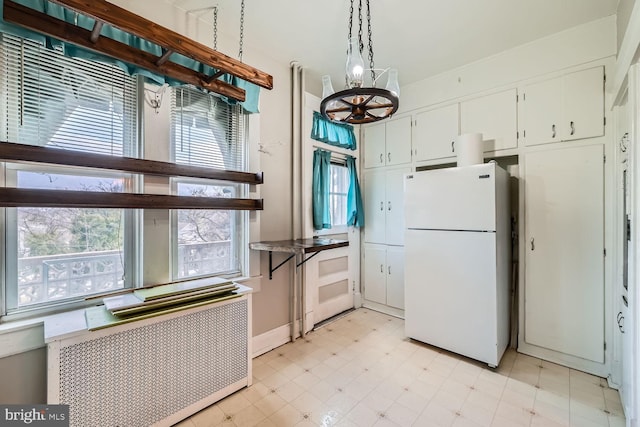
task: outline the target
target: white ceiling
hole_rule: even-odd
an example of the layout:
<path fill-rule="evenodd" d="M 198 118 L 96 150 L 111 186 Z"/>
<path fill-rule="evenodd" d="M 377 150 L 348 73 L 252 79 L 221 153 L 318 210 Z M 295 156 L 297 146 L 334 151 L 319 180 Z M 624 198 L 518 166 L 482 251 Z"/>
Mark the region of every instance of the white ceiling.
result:
<path fill-rule="evenodd" d="M 410 83 L 577 25 L 615 14 L 618 0 L 370 0 L 375 64 L 376 68 L 398 68 L 401 86 Z M 297 60 L 315 77 L 331 73 L 335 90 L 342 89 L 350 0 L 245 0 L 245 45 L 267 53 L 279 60 L 287 62 Z M 218 32 L 238 39 L 240 0 L 165 0 L 210 22 L 214 21 L 212 11 L 197 11 L 218 5 Z M 232 52 L 220 50 L 230 56 L 237 56 L 237 48 Z M 250 64 L 250 57 L 245 56 L 245 61 Z"/>

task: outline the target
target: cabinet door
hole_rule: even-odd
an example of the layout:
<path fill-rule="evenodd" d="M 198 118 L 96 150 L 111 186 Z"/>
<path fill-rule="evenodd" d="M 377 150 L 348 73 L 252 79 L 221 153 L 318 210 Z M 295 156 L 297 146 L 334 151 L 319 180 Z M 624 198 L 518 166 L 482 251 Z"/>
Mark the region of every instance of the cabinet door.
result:
<path fill-rule="evenodd" d="M 412 171 L 409 167 L 392 170 L 387 170 L 385 178 L 385 191 L 386 199 L 385 210 L 386 214 L 385 221 L 385 243 L 391 245 L 404 245 L 404 174 Z"/>
<path fill-rule="evenodd" d="M 593 68 L 569 74 L 564 77 L 563 118 L 563 140 L 573 140 L 604 135 L 604 76 L 602 67 Z"/>
<path fill-rule="evenodd" d="M 525 244 L 524 325 L 525 341 L 531 344 L 596 362 L 604 363 L 604 240 L 604 227 L 603 146 L 595 145 L 531 153 L 525 155 Z"/>
<path fill-rule="evenodd" d="M 454 145 L 455 140 L 459 132 L 459 113 L 458 104 L 451 105 L 432 110 L 419 113 L 416 116 L 416 124 L 413 130 L 413 139 L 414 153 L 417 161 L 443 158 L 455 156 Z"/>
<path fill-rule="evenodd" d="M 517 147 L 517 114 L 516 89 L 504 91 L 460 103 L 460 118 L 461 134 L 478 132 L 483 134 L 484 146 L 484 152 Z"/>
<path fill-rule="evenodd" d="M 400 247 L 388 247 L 386 257 L 387 278 L 386 279 L 386 304 L 394 308 L 404 309 L 404 248 Z"/>
<path fill-rule="evenodd" d="M 525 146 L 555 142 L 561 141 L 562 136 L 561 128 L 563 124 L 562 115 L 562 94 L 563 78 L 556 78 L 527 86 L 523 88 L 518 105 L 519 109 L 518 123 L 520 135 Z"/>
<path fill-rule="evenodd" d="M 379 124 L 372 125 L 364 128 L 364 167 L 369 168 L 383 166 L 385 165 L 386 156 L 385 145 L 385 126 L 384 122 Z"/>
<path fill-rule="evenodd" d="M 385 219 L 387 207 L 385 193 L 385 177 L 386 175 L 384 170 L 370 170 L 364 172 L 364 204 L 365 214 L 364 241 L 370 243 L 385 243 L 385 236 L 386 232 L 385 225 Z"/>
<path fill-rule="evenodd" d="M 404 164 L 411 162 L 411 118 L 410 116 L 399 119 L 386 122 L 386 166 Z"/>
<path fill-rule="evenodd" d="M 365 244 L 364 253 L 364 299 L 382 304 L 386 304 L 386 252 L 384 247 L 369 246 Z"/>

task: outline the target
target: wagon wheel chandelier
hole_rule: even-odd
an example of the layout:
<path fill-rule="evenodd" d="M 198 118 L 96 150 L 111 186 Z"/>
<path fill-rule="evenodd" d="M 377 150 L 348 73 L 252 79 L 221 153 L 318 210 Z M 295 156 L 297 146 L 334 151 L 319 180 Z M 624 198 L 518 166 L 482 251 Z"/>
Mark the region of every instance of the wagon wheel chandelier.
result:
<path fill-rule="evenodd" d="M 365 0 L 368 37 L 368 55 L 371 78 L 371 87 L 363 87 L 366 68 L 362 55 L 364 48 L 362 35 L 363 27 L 363 16 L 362 12 L 363 0 L 358 0 L 358 16 L 359 24 L 357 37 L 352 37 L 354 6 L 354 0 L 351 0 L 346 68 L 346 89 L 335 93 L 329 75 L 322 76 L 323 90 L 323 97 L 320 108 L 322 116 L 334 122 L 356 124 L 366 124 L 387 118 L 397 111 L 399 103 L 399 87 L 396 69 L 383 70 L 377 77 L 374 65 L 370 10 L 369 0 Z M 375 87 L 378 77 L 388 71 L 388 79 L 385 89 Z"/>

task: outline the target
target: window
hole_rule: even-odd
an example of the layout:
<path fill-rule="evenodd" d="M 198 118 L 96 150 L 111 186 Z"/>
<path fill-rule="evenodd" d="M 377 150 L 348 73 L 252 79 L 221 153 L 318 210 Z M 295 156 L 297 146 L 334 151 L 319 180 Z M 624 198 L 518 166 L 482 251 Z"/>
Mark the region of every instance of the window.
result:
<path fill-rule="evenodd" d="M 231 106 L 214 96 L 189 87 L 172 89 L 171 124 L 171 133 L 173 160 L 177 163 L 230 170 L 247 171 L 246 140 L 247 119 L 240 106 Z M 219 275 L 236 275 L 242 273 L 247 253 L 247 213 L 243 211 L 199 210 L 176 210 L 172 216 L 173 279 L 177 280 L 192 277 Z M 246 196 L 248 190 L 247 185 L 206 180 L 173 179 L 173 192 L 178 195 L 241 198 Z"/>
<path fill-rule="evenodd" d="M 138 156 L 137 81 L 115 66 L 66 57 L 60 52 L 47 49 L 38 43 L 5 34 L 0 36 L 0 114 L 2 138 L 9 142 L 52 147 L 117 156 Z M 83 300 L 85 296 L 130 286 L 135 282 L 137 219 L 136 211 L 117 209 L 94 209 L 30 208 L 22 207 L 4 209 L 4 269 L 5 299 L 2 312 L 10 313 L 44 308 Z M 39 165 L 5 164 L 4 184 L 11 187 L 120 192 L 134 190 L 135 181 L 129 174 Z"/>
<path fill-rule="evenodd" d="M 349 171 L 345 165 L 331 162 L 330 167 L 330 179 L 329 198 L 331 221 L 332 227 L 342 227 L 347 225 L 347 199 L 350 182 L 349 179 Z"/>

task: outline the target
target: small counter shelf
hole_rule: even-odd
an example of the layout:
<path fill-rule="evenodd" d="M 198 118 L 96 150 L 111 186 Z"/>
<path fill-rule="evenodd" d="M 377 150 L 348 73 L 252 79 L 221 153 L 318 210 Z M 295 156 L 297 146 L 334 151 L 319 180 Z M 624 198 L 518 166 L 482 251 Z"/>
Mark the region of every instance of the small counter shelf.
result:
<path fill-rule="evenodd" d="M 298 274 L 297 269 L 306 262 L 322 251 L 332 249 L 348 246 L 350 241 L 346 240 L 323 238 L 309 238 L 301 239 L 273 241 L 253 242 L 249 244 L 251 250 L 269 251 L 269 279 L 271 280 L 274 272 L 279 268 L 290 260 L 295 257 L 296 268 L 294 270 L 294 280 L 291 286 L 292 301 L 291 302 L 291 341 L 294 341 L 298 334 L 296 318 L 298 302 L 299 298 L 302 311 L 301 317 L 302 321 L 301 336 L 305 336 L 305 310 L 304 283 L 300 284 L 301 291 L 299 297 L 297 292 Z M 284 261 L 280 262 L 277 266 L 273 267 L 272 256 L 273 252 L 285 253 L 290 254 Z M 312 255 L 305 257 L 306 253 Z"/>

